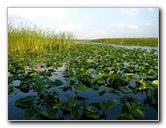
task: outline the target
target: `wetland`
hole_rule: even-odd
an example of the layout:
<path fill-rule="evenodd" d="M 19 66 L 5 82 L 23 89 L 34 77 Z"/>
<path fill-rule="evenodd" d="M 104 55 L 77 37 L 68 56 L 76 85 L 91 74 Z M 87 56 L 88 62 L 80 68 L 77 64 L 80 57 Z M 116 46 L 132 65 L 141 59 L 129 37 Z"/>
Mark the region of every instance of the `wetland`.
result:
<path fill-rule="evenodd" d="M 158 45 L 152 46 L 128 46 L 120 44 L 111 44 L 98 42 L 80 43 L 75 43 L 72 34 L 64 32 L 64 33 L 55 34 L 51 31 L 45 32 L 35 28 L 34 29 L 24 28 L 20 30 L 16 28 L 13 28 L 11 24 L 9 24 L 8 39 L 9 39 L 8 56 L 8 120 L 117 120 L 158 120 L 159 116 L 159 82 L 158 78 L 159 70 L 158 60 L 159 56 Z M 135 42 L 139 41 L 135 38 Z"/>

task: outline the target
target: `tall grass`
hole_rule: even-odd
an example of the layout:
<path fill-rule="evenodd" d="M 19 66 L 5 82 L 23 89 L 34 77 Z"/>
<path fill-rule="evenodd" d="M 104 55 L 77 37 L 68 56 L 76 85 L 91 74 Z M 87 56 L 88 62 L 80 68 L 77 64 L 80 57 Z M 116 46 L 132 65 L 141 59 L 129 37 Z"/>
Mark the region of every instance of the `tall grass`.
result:
<path fill-rule="evenodd" d="M 104 38 L 102 39 L 96 39 L 89 41 L 92 42 L 98 42 L 102 43 L 115 44 L 129 45 L 144 46 L 148 46 L 157 47 L 158 45 L 158 38 Z"/>
<path fill-rule="evenodd" d="M 17 27 L 14 27 L 14 25 L 11 21 L 8 25 L 8 52 L 9 54 L 22 53 L 28 53 L 43 54 L 48 51 L 66 50 L 70 49 L 70 48 L 74 41 L 73 40 L 73 35 L 74 34 L 65 32 L 56 34 L 54 30 L 43 30 L 39 28 L 35 25 L 31 27 L 27 25 L 21 25 Z"/>

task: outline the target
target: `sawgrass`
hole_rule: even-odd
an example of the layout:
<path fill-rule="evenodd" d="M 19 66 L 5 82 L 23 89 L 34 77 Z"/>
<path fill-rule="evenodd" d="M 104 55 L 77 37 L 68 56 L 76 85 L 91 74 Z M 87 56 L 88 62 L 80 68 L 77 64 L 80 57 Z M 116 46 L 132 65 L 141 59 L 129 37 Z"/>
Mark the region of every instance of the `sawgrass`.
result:
<path fill-rule="evenodd" d="M 37 27 L 36 25 L 32 26 L 25 25 L 21 25 L 17 27 L 14 27 L 14 24 L 10 22 L 8 25 L 8 52 L 9 54 L 22 53 L 29 53 L 42 54 L 47 52 L 48 51 L 53 51 L 70 49 L 70 48 L 73 43 L 73 35 L 72 33 L 64 32 L 59 32 L 57 35 L 54 30 L 43 30 Z"/>

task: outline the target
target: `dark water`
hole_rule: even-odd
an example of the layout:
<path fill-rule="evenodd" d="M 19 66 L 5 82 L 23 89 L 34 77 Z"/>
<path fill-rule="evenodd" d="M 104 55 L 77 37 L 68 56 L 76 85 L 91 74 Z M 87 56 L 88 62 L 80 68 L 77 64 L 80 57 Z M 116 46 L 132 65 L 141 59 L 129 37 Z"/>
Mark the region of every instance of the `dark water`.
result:
<path fill-rule="evenodd" d="M 19 108 L 15 106 L 15 101 L 21 98 L 23 98 L 27 96 L 37 96 L 37 93 L 31 90 L 27 93 L 24 93 L 20 91 L 14 93 L 9 95 L 8 98 L 8 120 L 23 120 L 24 118 L 24 109 Z"/>
<path fill-rule="evenodd" d="M 31 89 L 28 93 L 24 93 L 18 90 L 17 91 L 9 95 L 8 96 L 8 120 L 24 120 L 24 109 L 19 108 L 15 106 L 15 101 L 19 99 L 19 98 L 23 98 L 27 96 L 37 96 L 37 93 L 32 90 Z M 96 90 L 90 89 L 88 92 L 80 91 L 78 93 L 79 96 L 86 98 L 86 103 L 87 105 L 94 102 L 101 102 L 104 100 L 115 100 L 119 98 L 121 98 L 125 96 L 127 96 L 130 94 L 125 94 L 119 91 L 113 92 L 107 92 L 100 96 Z M 60 86 L 51 88 L 48 90 L 56 90 L 56 92 L 59 92 L 60 96 L 59 94 L 60 99 L 64 100 L 68 100 L 67 99 L 63 94 L 75 95 L 73 94 L 75 93 L 73 88 L 72 86 L 72 90 L 67 90 L 65 93 L 62 89 L 66 84 L 67 82 L 63 74 L 62 74 L 64 70 L 65 72 L 66 66 L 66 64 L 64 63 L 62 67 L 58 68 L 56 72 L 51 77 L 47 77 L 51 80 L 59 79 L 63 81 L 64 84 Z M 149 105 L 150 104 L 145 104 L 145 113 L 144 117 L 139 120 L 158 120 L 158 114 L 157 110 Z M 107 115 L 106 120 L 116 120 L 120 113 L 121 107 L 120 103 L 110 108 L 106 114 Z M 146 95 L 141 93 L 137 93 L 137 94 L 133 95 L 137 102 L 144 103 L 145 98 L 146 100 Z M 110 45 L 112 46 L 118 47 L 135 48 L 153 49 L 157 49 L 155 50 L 159 49 L 155 47 L 151 47 L 133 46 L 129 46 L 115 45 Z M 15 86 L 19 86 L 20 82 L 19 80 L 15 80 L 12 84 Z M 100 86 L 98 91 L 107 88 L 104 86 Z M 72 119 L 71 118 L 69 115 L 68 120 Z M 98 45 L 102 45 L 104 44 L 100 44 L 96 43 Z M 110 44 L 105 44 L 109 46 Z"/>

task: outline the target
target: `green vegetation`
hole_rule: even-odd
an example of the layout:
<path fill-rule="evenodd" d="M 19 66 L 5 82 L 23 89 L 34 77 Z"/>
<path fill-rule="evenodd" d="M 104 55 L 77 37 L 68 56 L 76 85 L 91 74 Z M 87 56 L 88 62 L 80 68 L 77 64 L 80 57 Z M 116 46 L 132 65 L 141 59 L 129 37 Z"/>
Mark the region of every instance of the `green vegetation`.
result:
<path fill-rule="evenodd" d="M 54 30 L 43 30 L 34 25 L 33 27 L 28 27 L 27 25 L 23 26 L 21 25 L 17 27 L 19 28 L 15 28 L 13 23 L 12 22 L 8 24 L 8 50 L 9 54 L 21 53 L 25 53 L 30 54 L 30 53 L 39 55 L 42 54 L 46 54 L 48 50 L 49 51 L 52 51 L 64 49 L 66 50 L 70 48 L 73 43 L 73 37 L 72 33 L 63 32 L 63 33 L 56 34 Z"/>
<path fill-rule="evenodd" d="M 15 106 L 24 109 L 24 119 L 27 120 L 101 120 L 143 120 L 141 119 L 150 120 L 145 117 L 148 110 L 147 106 L 153 107 L 156 115 L 158 111 L 158 56 L 155 50 L 131 49 L 121 48 L 110 46 L 102 46 L 90 44 L 73 44 L 72 34 L 62 33 L 54 35 L 53 32 L 45 32 L 36 28 L 31 29 L 29 28 L 13 28 L 11 24 L 9 24 L 8 39 L 9 52 L 8 59 L 8 94 L 11 95 L 16 92 L 18 94 L 12 97 L 18 97 L 20 92 L 29 94 L 29 95 L 19 99 L 16 98 L 15 102 Z M 16 85 L 13 83 L 18 80 L 21 84 Z M 114 110 L 118 111 L 115 116 Z"/>
<path fill-rule="evenodd" d="M 96 42 L 100 43 L 113 44 L 128 45 L 142 46 L 146 46 L 157 47 L 158 45 L 158 38 L 104 38 L 102 39 L 96 39 L 88 41 L 90 42 Z"/>

